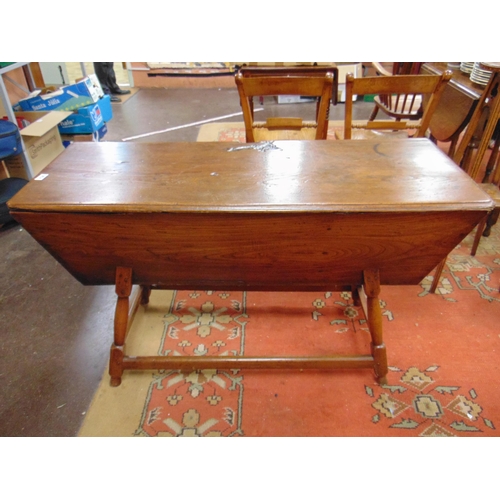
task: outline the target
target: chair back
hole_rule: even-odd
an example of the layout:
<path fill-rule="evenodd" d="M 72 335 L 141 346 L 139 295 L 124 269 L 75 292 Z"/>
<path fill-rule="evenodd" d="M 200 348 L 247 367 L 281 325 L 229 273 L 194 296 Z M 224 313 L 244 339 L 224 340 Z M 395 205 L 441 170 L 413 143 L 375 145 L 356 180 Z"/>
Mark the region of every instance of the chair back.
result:
<path fill-rule="evenodd" d="M 449 70 L 440 75 L 406 75 L 384 76 L 354 78 L 352 74 L 346 75 L 346 96 L 344 130 L 344 139 L 351 139 L 353 128 L 372 130 L 400 130 L 415 129 L 416 131 L 413 137 L 424 137 L 429 126 L 430 121 L 447 83 L 453 75 Z M 422 110 L 421 117 L 417 120 L 370 120 L 366 122 L 357 122 L 353 124 L 352 114 L 353 106 L 353 96 L 373 95 L 372 94 L 391 96 L 396 101 L 398 96 L 417 95 L 429 95 L 428 99 L 422 100 Z"/>
<path fill-rule="evenodd" d="M 397 120 L 406 119 L 418 119 L 422 117 L 422 96 L 418 94 L 398 94 L 394 96 L 387 94 L 381 94 L 374 97 L 375 107 L 369 120 L 375 120 L 379 109 L 389 116 Z M 392 65 L 392 72 L 389 72 L 381 63 L 375 62 L 371 62 L 374 68 L 377 76 L 414 75 L 418 74 L 423 63 L 419 62 L 394 62 Z"/>
<path fill-rule="evenodd" d="M 239 94 L 245 124 L 246 142 L 256 142 L 262 140 L 289 139 L 326 139 L 328 130 L 329 107 L 333 97 L 336 103 L 338 79 L 338 69 L 334 66 L 259 67 L 243 66 L 237 73 L 235 79 Z M 253 98 L 260 96 L 281 96 L 284 95 L 303 96 L 316 98 L 316 113 L 314 121 L 306 121 L 299 117 L 275 117 L 269 118 L 264 122 L 255 121 L 254 114 Z"/>

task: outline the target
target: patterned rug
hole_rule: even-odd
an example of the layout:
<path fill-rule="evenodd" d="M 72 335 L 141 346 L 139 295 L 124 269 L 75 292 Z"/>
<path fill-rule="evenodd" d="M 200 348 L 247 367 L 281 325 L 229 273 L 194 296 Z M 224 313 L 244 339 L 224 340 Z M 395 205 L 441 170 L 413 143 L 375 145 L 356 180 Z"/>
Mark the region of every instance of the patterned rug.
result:
<path fill-rule="evenodd" d="M 119 387 L 111 389 L 106 372 L 80 431 L 81 436 L 432 436 L 500 436 L 500 379 L 495 370 L 500 361 L 500 336 L 498 328 L 500 305 L 500 231 L 495 225 L 490 236 L 482 239 L 476 257 L 470 256 L 473 234 L 469 235 L 450 255 L 435 295 L 428 293 L 433 277 L 428 275 L 418 286 L 382 287 L 381 300 L 389 366 L 388 385 L 379 386 L 370 370 L 305 371 L 267 370 L 203 370 L 199 372 L 158 371 L 126 372 Z M 282 293 L 194 290 L 153 292 L 149 306 L 139 308 L 127 340 L 128 354 L 189 355 L 241 354 L 250 355 L 286 355 L 369 352 L 369 334 L 362 311 L 354 305 L 350 293 L 330 292 Z M 216 132 L 218 140 L 242 142 L 242 124 L 219 124 L 204 125 L 200 132 L 200 141 Z"/>

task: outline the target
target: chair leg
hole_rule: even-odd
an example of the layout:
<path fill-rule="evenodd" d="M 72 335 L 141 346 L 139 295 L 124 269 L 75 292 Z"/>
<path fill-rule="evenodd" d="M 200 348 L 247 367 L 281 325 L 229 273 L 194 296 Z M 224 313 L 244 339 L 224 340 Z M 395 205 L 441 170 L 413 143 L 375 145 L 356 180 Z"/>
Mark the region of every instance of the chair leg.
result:
<path fill-rule="evenodd" d="M 491 233 L 491 229 L 497 222 L 499 217 L 500 209 L 499 207 L 498 209 L 494 209 L 486 220 L 486 226 L 482 234 L 483 236 L 488 237 Z"/>
<path fill-rule="evenodd" d="M 490 182 L 490 178 L 495 168 L 497 161 L 499 153 L 500 145 L 500 133 L 494 143 L 486 168 L 482 183 L 486 183 Z"/>
<path fill-rule="evenodd" d="M 475 235 L 474 240 L 471 251 L 471 256 L 475 256 L 481 237 L 482 236 L 486 226 L 488 218 L 488 216 L 487 216 L 480 222 L 477 228 Z"/>
<path fill-rule="evenodd" d="M 450 143 L 449 151 L 448 152 L 448 156 L 453 159 L 453 158 L 455 154 L 456 148 L 458 141 L 459 135 L 453 137 Z"/>
<path fill-rule="evenodd" d="M 437 267 L 435 272 L 432 284 L 429 290 L 429 293 L 435 293 L 438 284 L 443 270 L 447 260 L 446 256 Z"/>
<path fill-rule="evenodd" d="M 376 116 L 377 116 L 378 112 L 379 109 L 377 105 L 375 105 L 373 110 L 370 116 L 368 121 L 372 121 L 375 120 Z"/>

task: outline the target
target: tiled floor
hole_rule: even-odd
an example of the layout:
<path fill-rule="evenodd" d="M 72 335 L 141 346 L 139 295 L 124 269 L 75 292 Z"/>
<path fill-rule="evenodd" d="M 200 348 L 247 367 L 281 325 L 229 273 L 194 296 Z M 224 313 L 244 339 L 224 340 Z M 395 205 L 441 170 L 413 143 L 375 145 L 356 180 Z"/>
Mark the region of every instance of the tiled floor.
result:
<path fill-rule="evenodd" d="M 106 366 L 112 339 L 112 330 L 115 301 L 114 287 L 86 287 L 80 284 L 66 271 L 19 226 L 13 225 L 0 229 L 0 304 L 0 436 L 76 436 Z M 126 102 L 113 104 L 113 118 L 108 124 L 108 132 L 103 140 L 112 141 L 240 112 L 240 105 L 236 89 L 154 89 L 141 89 Z M 143 142 L 196 141 L 199 126 L 189 126 L 136 140 Z M 296 106 L 303 108 L 306 104 L 288 105 L 278 104 L 271 98 L 265 101 L 261 116 L 287 114 Z M 366 116 L 372 108 L 370 104 L 356 103 L 357 119 Z M 334 120 L 343 118 L 343 104 L 332 108 L 330 118 Z M 241 121 L 240 115 L 224 121 Z"/>

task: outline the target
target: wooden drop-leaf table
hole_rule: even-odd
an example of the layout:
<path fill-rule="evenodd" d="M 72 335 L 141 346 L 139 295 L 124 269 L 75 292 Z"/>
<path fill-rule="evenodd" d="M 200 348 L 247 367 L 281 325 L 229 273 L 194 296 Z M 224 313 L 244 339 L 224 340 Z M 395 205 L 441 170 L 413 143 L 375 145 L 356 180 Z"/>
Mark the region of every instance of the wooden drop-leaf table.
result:
<path fill-rule="evenodd" d="M 380 285 L 418 285 L 493 207 L 491 199 L 457 166 L 428 139 L 389 140 L 323 141 L 280 141 L 243 147 L 226 143 L 74 143 L 8 203 L 14 218 L 79 281 L 86 285 L 116 285 L 117 302 L 110 365 L 111 385 L 119 385 L 125 369 L 284 368 L 373 368 L 379 383 L 385 383 L 388 368 L 379 301 Z M 289 291 L 350 290 L 365 310 L 371 337 L 371 353 L 311 357 L 183 356 L 134 356 L 126 354 L 125 339 L 136 303 L 147 303 L 152 288 L 178 289 Z M 133 284 L 139 293 L 131 300 Z"/>

